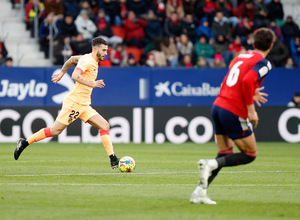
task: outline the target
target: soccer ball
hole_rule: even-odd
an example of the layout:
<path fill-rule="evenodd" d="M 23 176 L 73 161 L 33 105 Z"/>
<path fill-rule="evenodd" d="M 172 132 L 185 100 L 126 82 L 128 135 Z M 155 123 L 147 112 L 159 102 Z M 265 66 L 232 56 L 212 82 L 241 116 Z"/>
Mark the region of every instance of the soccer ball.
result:
<path fill-rule="evenodd" d="M 118 167 L 121 172 L 132 172 L 135 168 L 135 162 L 133 158 L 128 156 L 125 156 L 121 158 L 119 162 Z"/>

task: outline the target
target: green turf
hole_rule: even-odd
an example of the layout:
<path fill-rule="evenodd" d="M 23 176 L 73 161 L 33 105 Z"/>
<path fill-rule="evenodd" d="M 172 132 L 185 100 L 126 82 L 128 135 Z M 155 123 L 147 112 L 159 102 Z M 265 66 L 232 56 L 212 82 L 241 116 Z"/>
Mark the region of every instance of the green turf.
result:
<path fill-rule="evenodd" d="M 300 219 L 300 144 L 274 143 L 258 143 L 259 151 L 258 158 L 251 164 L 244 166 L 224 168 L 209 188 L 209 196 L 219 203 L 215 206 L 189 204 L 189 198 L 197 183 L 198 179 L 197 166 L 196 162 L 201 158 L 213 158 L 216 154 L 216 147 L 214 143 L 202 144 L 154 144 L 150 145 L 142 144 L 115 144 L 115 150 L 118 156 L 132 156 L 136 161 L 136 170 L 132 173 L 121 173 L 110 168 L 109 161 L 102 146 L 95 144 L 60 144 L 52 142 L 47 144 L 34 144 L 25 150 L 18 161 L 13 160 L 14 144 L 0 144 L 0 219 L 85 219 L 202 219 Z"/>

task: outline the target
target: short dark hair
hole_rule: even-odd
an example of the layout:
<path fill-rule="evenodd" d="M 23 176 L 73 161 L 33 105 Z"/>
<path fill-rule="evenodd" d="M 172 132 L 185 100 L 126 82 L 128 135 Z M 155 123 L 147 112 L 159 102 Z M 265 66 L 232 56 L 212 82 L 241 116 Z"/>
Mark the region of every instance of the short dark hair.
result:
<path fill-rule="evenodd" d="M 259 50 L 266 51 L 270 48 L 271 44 L 275 41 L 275 36 L 274 32 L 270 29 L 266 28 L 259 28 L 261 29 L 257 29 L 254 33 L 254 48 Z"/>
<path fill-rule="evenodd" d="M 97 37 L 93 39 L 92 42 L 92 47 L 99 46 L 103 44 L 104 45 L 108 45 L 107 40 L 106 42 L 103 38 L 99 37 Z"/>

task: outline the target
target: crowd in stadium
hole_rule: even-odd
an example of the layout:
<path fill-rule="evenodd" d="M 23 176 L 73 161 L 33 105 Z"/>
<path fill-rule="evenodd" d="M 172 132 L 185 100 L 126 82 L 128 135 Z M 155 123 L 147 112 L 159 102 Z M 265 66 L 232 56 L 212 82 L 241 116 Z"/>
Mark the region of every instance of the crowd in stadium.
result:
<path fill-rule="evenodd" d="M 110 48 L 107 60 L 101 62 L 101 66 L 139 66 L 162 67 L 167 66 L 174 67 L 178 66 L 187 67 L 228 67 L 232 59 L 239 53 L 252 48 L 253 31 L 260 27 L 266 27 L 271 29 L 275 32 L 277 39 L 271 52 L 267 57 L 274 67 L 281 67 L 292 68 L 300 66 L 300 33 L 299 26 L 293 20 L 292 16 L 284 16 L 283 4 L 278 0 L 150 0 L 28 0 L 25 5 L 25 21 L 27 29 L 34 35 L 34 18 L 38 16 L 39 26 L 38 35 L 41 49 L 47 57 L 49 53 L 49 37 L 52 32 L 54 39 L 54 65 L 62 65 L 67 58 L 74 54 L 83 54 L 91 52 L 91 39 L 97 36 L 101 36 L 108 41 Z"/>

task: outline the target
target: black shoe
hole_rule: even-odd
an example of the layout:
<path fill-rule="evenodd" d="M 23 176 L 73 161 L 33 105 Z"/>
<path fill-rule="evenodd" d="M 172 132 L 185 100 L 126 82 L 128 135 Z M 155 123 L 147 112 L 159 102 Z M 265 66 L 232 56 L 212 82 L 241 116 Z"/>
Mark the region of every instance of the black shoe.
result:
<path fill-rule="evenodd" d="M 27 147 L 27 146 L 23 143 L 27 140 L 23 138 L 20 138 L 17 143 L 17 147 L 15 148 L 14 155 L 15 160 L 19 160 L 18 159 L 24 149 Z"/>
<path fill-rule="evenodd" d="M 114 155 L 112 156 L 111 154 L 110 158 L 111 158 L 110 164 L 111 162 L 111 168 L 114 169 L 118 168 L 119 161 L 120 159 Z"/>

